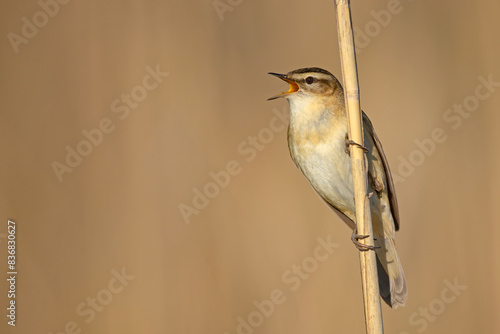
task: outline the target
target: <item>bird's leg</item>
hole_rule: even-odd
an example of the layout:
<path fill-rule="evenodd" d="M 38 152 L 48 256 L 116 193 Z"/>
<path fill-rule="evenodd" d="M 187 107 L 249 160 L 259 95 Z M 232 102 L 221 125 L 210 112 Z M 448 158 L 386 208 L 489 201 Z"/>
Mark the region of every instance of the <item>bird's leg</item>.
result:
<path fill-rule="evenodd" d="M 358 249 L 358 250 L 363 251 L 374 250 L 378 248 L 382 248 L 379 246 L 374 246 L 366 245 L 358 241 L 369 237 L 369 235 L 363 235 L 357 234 L 357 228 L 355 228 L 351 236 L 351 240 Z"/>
<path fill-rule="evenodd" d="M 365 152 L 369 152 L 369 150 L 365 147 L 360 144 L 353 141 L 348 138 L 348 134 L 346 134 L 346 140 L 345 138 L 346 143 L 346 147 L 345 149 L 346 153 L 350 154 L 349 146 L 352 145 L 358 146 L 360 148 Z"/>
<path fill-rule="evenodd" d="M 376 250 L 374 249 L 381 248 L 378 246 L 374 246 L 366 245 L 358 241 L 366 238 L 370 236 L 368 235 L 363 235 L 357 234 L 357 226 L 353 231 L 352 235 L 351 236 L 351 240 L 357 248 L 361 251 Z M 350 151 L 349 146 L 351 145 L 355 145 L 362 149 L 363 149 L 364 152 L 368 152 L 368 149 L 361 145 L 349 139 L 348 134 L 346 134 L 345 141 L 345 146 L 346 144 L 345 150 L 348 155 L 350 155 Z M 372 193 L 371 193 L 366 196 L 369 198 L 374 194 Z"/>

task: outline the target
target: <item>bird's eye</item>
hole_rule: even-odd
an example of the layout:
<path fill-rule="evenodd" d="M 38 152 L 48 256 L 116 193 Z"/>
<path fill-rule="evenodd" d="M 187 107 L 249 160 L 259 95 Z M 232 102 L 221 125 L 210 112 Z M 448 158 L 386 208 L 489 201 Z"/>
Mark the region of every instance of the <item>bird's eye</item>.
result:
<path fill-rule="evenodd" d="M 307 84 L 312 84 L 315 80 L 316 79 L 310 76 L 305 79 L 305 80 Z"/>

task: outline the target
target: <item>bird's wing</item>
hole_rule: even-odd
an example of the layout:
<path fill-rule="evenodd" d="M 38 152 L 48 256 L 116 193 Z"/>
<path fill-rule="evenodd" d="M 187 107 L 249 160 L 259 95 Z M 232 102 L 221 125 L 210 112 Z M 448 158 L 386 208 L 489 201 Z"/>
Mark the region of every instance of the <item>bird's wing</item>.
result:
<path fill-rule="evenodd" d="M 363 119 L 364 131 L 368 132 L 373 141 L 382 160 L 383 167 L 385 172 L 386 180 L 388 187 L 388 197 L 390 202 L 391 210 L 394 221 L 396 231 L 399 230 L 400 223 L 400 219 L 397 199 L 394 185 L 391 173 L 388 162 L 383 150 L 382 145 L 378 137 L 375 132 L 372 124 L 367 115 L 363 111 Z M 370 166 L 369 171 L 370 173 Z"/>

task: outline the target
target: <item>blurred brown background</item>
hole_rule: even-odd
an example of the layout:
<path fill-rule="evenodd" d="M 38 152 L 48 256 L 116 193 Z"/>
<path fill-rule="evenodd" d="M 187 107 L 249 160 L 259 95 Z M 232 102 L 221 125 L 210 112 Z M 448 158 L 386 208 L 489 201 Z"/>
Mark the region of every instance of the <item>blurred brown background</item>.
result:
<path fill-rule="evenodd" d="M 358 254 L 350 240 L 350 231 L 319 199 L 289 158 L 283 121 L 288 109 L 286 101 L 265 102 L 267 98 L 287 88 L 285 84 L 265 74 L 312 66 L 324 67 L 341 78 L 334 5 L 332 1 L 167 1 L 35 1 L 1 2 L 1 41 L 1 211 L 0 239 L 2 270 L 6 276 L 7 218 L 15 219 L 17 226 L 16 328 L 7 325 L 8 287 L 4 278 L 0 285 L 1 333 L 364 333 Z M 498 130 L 500 97 L 499 1 L 382 1 L 352 2 L 363 110 L 369 114 L 382 141 L 397 183 L 402 223 L 397 242 L 409 287 L 407 307 L 395 310 L 383 307 L 386 333 L 492 333 L 500 331 L 500 243 Z M 318 239 L 336 244 L 332 254 L 319 247 Z M 223 189 L 213 182 L 216 174 Z M 228 166 L 234 175 L 222 173 Z M 280 303 L 266 302 L 273 296 Z"/>

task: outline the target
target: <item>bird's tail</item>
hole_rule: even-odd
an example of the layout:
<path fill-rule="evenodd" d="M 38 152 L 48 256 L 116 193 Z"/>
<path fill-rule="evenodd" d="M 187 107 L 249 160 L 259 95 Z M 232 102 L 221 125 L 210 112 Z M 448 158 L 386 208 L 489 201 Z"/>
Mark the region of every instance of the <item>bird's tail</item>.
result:
<path fill-rule="evenodd" d="M 376 245 L 381 247 L 376 249 L 378 274 L 380 293 L 383 300 L 392 308 L 396 308 L 400 306 L 404 306 L 407 298 L 407 287 L 404 273 L 396 249 L 394 241 L 392 238 L 375 234 L 375 238 L 377 238 Z"/>

